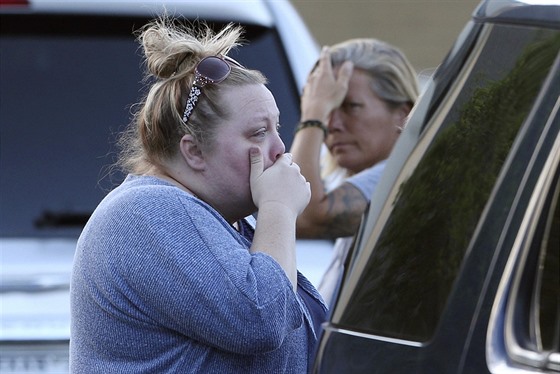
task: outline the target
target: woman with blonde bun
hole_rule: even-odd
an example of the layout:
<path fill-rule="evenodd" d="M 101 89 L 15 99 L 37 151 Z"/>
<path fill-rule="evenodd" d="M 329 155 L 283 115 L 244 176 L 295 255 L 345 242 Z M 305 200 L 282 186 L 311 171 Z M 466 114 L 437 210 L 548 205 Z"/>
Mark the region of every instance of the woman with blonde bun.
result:
<path fill-rule="evenodd" d="M 138 106 L 130 129 L 123 134 L 120 165 L 129 174 L 123 183 L 108 194 L 95 210 L 78 240 L 71 286 L 71 331 L 70 370 L 75 373 L 303 373 L 309 370 L 317 338 L 318 325 L 325 317 L 326 307 L 316 290 L 296 268 L 295 239 L 295 220 L 310 200 L 310 186 L 282 142 L 277 131 L 279 114 L 273 95 L 266 87 L 266 79 L 260 72 L 245 68 L 227 56 L 230 49 L 237 47 L 243 30 L 230 24 L 216 34 L 203 24 L 199 29 L 179 25 L 167 18 L 154 21 L 141 30 L 138 39 L 143 49 L 150 84 L 146 96 Z"/>

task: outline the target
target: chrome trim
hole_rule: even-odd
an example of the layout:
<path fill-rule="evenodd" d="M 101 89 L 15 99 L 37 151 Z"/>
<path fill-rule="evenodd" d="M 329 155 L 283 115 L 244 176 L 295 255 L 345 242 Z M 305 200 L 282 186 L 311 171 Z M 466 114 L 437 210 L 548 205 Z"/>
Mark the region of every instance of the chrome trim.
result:
<path fill-rule="evenodd" d="M 486 343 L 486 356 L 489 369 L 493 374 L 503 372 L 504 367 L 512 368 L 510 360 L 520 364 L 536 367 L 540 367 L 548 355 L 526 350 L 519 345 L 512 330 L 513 322 L 513 303 L 508 301 L 510 295 L 515 295 L 519 287 L 521 271 L 519 269 L 525 261 L 529 246 L 533 239 L 534 232 L 538 219 L 536 212 L 542 211 L 543 205 L 551 187 L 554 167 L 560 165 L 560 136 L 557 136 L 549 156 L 538 180 L 511 251 L 498 288 L 489 321 Z M 540 141 L 548 134 L 547 130 L 551 127 L 560 109 L 560 97 L 556 102 L 554 109 L 549 117 Z M 520 253 L 521 258 L 517 264 Z M 505 312 L 505 318 L 501 318 Z"/>
<path fill-rule="evenodd" d="M 52 274 L 36 274 L 29 276 L 12 277 L 5 279 L 2 276 L 2 281 L 0 285 L 0 293 L 17 292 L 31 293 L 36 292 L 44 292 L 56 290 L 68 290 L 70 287 L 70 274 L 63 274 L 56 273 Z"/>
<path fill-rule="evenodd" d="M 363 333 L 342 328 L 339 328 L 332 325 L 328 325 L 323 328 L 331 333 L 335 333 L 353 336 L 370 340 L 374 340 L 383 342 L 408 346 L 415 347 L 421 347 L 425 344 L 418 342 L 401 339 L 393 338 L 371 334 Z"/>

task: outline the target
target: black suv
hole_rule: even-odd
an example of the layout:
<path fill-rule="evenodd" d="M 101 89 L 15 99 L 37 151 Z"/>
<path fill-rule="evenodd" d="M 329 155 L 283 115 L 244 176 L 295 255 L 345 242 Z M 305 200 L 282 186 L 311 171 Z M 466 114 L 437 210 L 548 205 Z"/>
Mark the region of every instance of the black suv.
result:
<path fill-rule="evenodd" d="M 315 373 L 499 373 L 560 372 L 560 61 L 560 1 L 515 1 L 497 0 L 482 2 L 429 83 L 388 161 L 385 173 L 357 234 L 329 321 L 325 324 L 314 368 Z"/>

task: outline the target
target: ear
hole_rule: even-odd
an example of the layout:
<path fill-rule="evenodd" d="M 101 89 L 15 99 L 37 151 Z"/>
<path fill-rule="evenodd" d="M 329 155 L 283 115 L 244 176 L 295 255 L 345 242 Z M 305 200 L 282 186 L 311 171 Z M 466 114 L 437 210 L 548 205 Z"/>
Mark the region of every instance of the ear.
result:
<path fill-rule="evenodd" d="M 394 111 L 394 118 L 396 123 L 394 124 L 398 127 L 403 127 L 412 109 L 412 107 L 410 104 L 406 103 L 401 105 L 396 109 Z"/>
<path fill-rule="evenodd" d="M 180 151 L 183 158 L 192 170 L 200 171 L 204 170 L 206 166 L 205 161 L 202 150 L 192 135 L 188 134 L 182 137 L 180 143 Z"/>
<path fill-rule="evenodd" d="M 407 103 L 403 104 L 402 104 L 397 111 L 399 116 L 400 116 L 401 123 L 404 123 L 409 115 L 412 109 L 412 108 L 411 104 Z"/>

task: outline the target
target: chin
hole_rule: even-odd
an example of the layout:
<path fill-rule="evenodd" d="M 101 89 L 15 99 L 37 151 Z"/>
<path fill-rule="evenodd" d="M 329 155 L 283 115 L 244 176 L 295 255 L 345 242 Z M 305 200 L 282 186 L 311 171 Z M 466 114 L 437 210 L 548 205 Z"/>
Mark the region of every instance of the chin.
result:
<path fill-rule="evenodd" d="M 337 157 L 336 160 L 337 164 L 341 167 L 351 170 L 355 169 L 357 167 L 357 163 L 347 157 Z"/>

